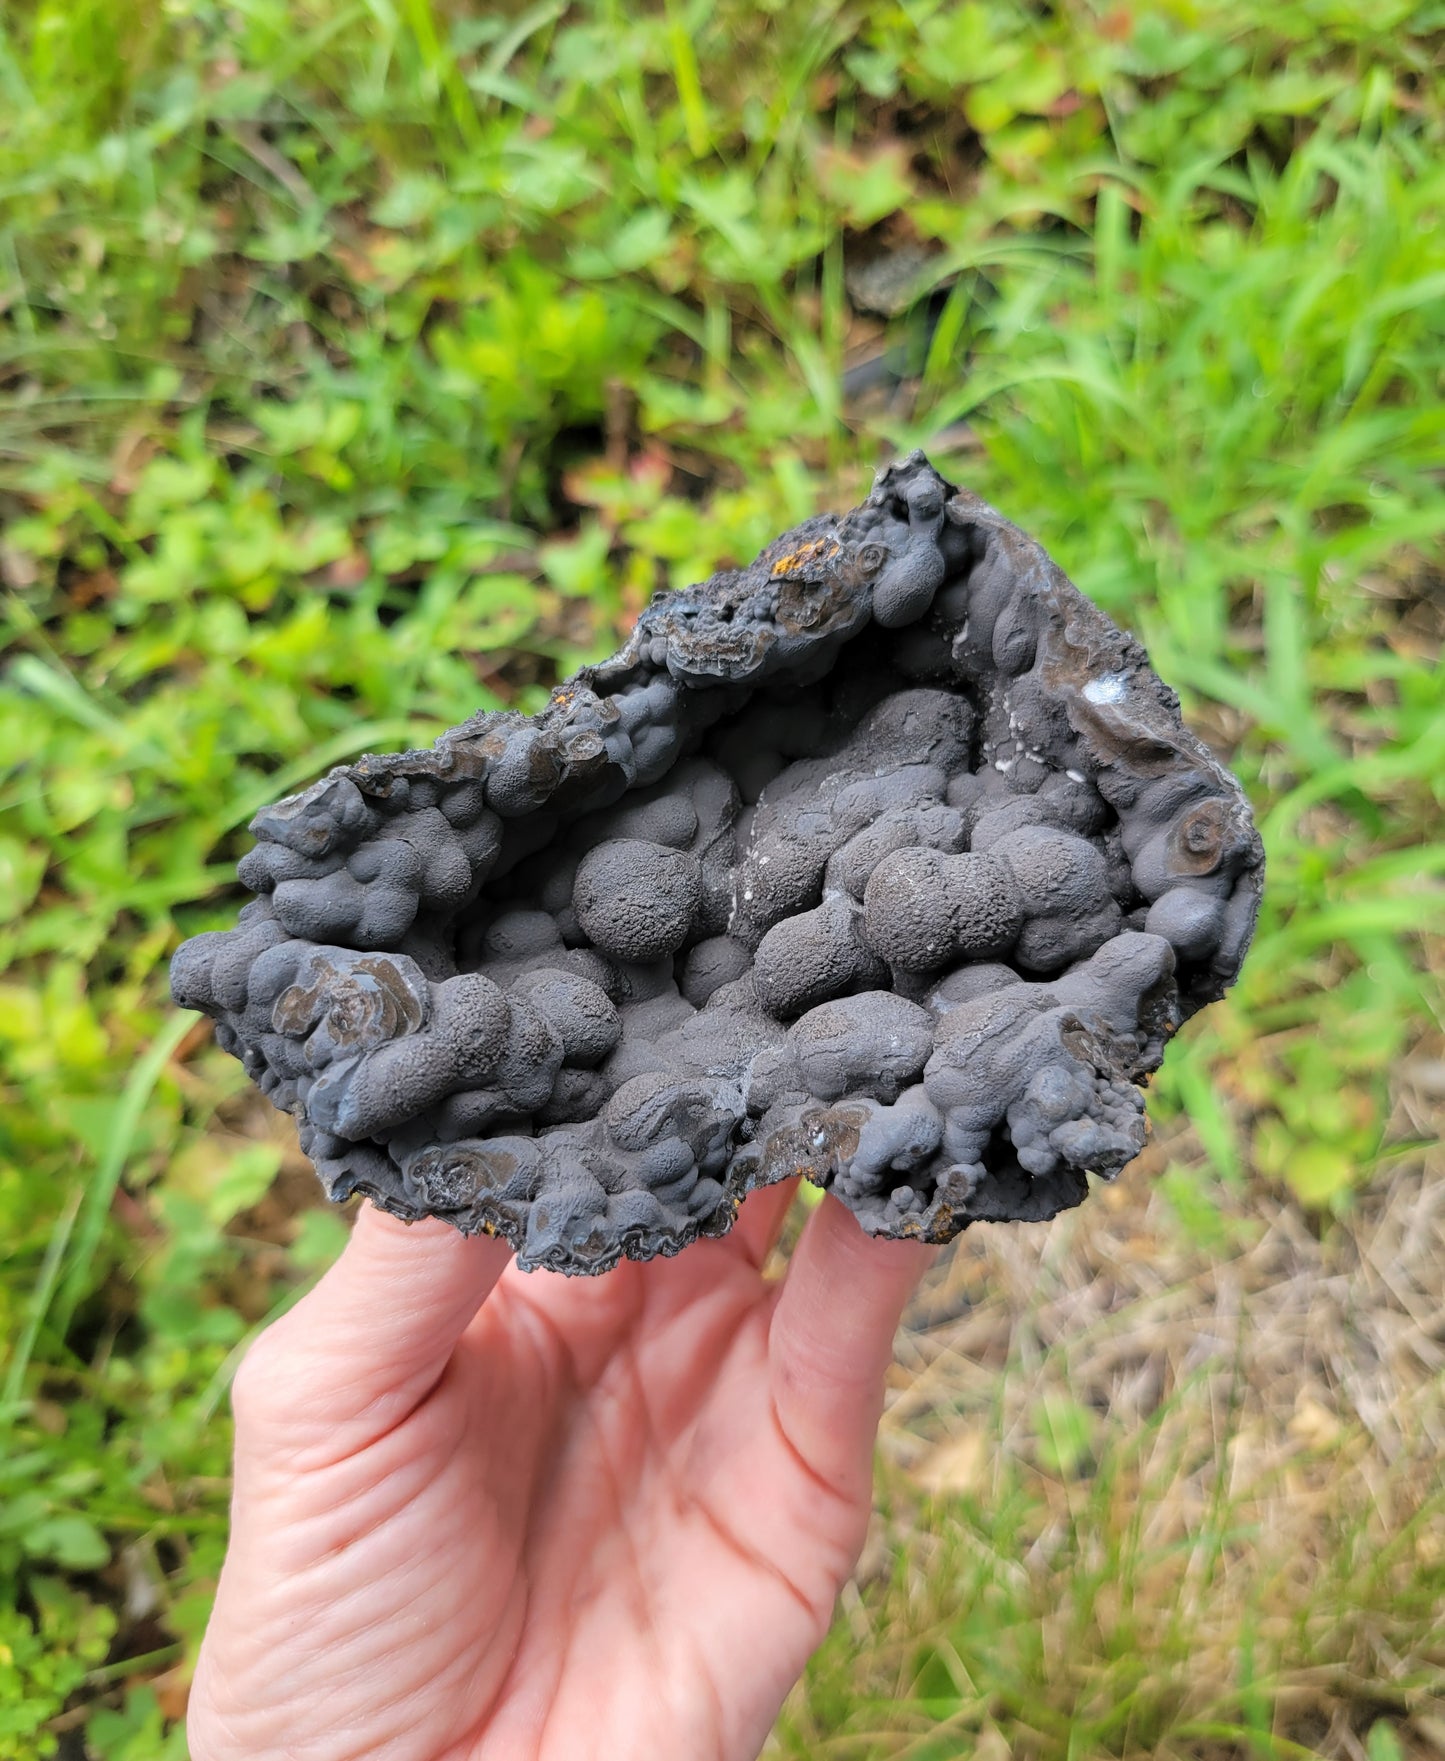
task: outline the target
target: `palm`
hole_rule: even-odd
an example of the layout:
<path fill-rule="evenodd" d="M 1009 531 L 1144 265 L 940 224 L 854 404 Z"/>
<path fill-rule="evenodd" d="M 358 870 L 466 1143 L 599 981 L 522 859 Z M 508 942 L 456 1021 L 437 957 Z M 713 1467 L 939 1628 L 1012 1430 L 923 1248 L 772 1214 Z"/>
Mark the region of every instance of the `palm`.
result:
<path fill-rule="evenodd" d="M 841 1311 L 811 1355 L 792 1348 L 790 1309 L 809 1324 L 829 1268 L 799 1265 L 785 1288 L 758 1271 L 788 1195 L 754 1198 L 734 1235 L 665 1263 L 626 1267 L 595 1281 L 523 1276 L 510 1267 L 469 1320 L 463 1287 L 448 1353 L 425 1362 L 425 1331 L 369 1392 L 328 1359 L 325 1286 L 283 1323 L 252 1356 L 238 1395 L 238 1488 L 232 1549 L 198 1678 L 190 1726 L 194 1755 L 438 1758 L 634 1756 L 744 1757 L 755 1754 L 786 1690 L 822 1634 L 863 1535 L 882 1361 Z M 918 1251 L 864 1243 L 849 1219 L 830 1218 L 826 1227 L 884 1278 L 892 1317 L 918 1265 Z M 358 1229 L 374 1252 L 405 1253 L 405 1230 L 371 1216 Z M 432 1238 L 454 1267 L 500 1249 Z M 361 1312 L 336 1315 L 336 1343 Z"/>

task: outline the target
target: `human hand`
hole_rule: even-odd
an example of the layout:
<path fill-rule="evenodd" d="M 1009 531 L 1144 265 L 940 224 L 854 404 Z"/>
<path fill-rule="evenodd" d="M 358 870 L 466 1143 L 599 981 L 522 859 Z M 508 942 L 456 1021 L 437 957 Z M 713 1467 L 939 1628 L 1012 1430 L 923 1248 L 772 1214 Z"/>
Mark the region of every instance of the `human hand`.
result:
<path fill-rule="evenodd" d="M 761 1275 L 795 1182 L 751 1196 L 730 1236 L 696 1244 L 675 1260 L 623 1265 L 596 1280 L 517 1272 L 505 1245 L 430 1221 L 409 1227 L 366 1207 L 342 1256 L 313 1291 L 251 1347 L 235 1384 L 236 1456 L 232 1538 L 192 1691 L 187 1729 L 194 1761 L 651 1761 L 744 1761 L 757 1755 L 786 1693 L 821 1638 L 863 1541 L 870 1505 L 873 1444 L 897 1319 L 931 1249 L 869 1239 L 831 1196 L 812 1215 L 781 1284 Z"/>

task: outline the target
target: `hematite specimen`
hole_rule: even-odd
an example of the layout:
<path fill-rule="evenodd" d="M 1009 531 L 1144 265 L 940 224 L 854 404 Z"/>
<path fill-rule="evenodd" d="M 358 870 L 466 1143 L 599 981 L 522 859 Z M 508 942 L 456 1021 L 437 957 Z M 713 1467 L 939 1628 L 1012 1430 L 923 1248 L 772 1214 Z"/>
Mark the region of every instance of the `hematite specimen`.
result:
<path fill-rule="evenodd" d="M 256 894 L 234 930 L 187 941 L 171 968 L 175 1000 L 215 1016 L 218 1038 L 299 1129 L 332 1198 L 363 1192 L 387 1211 L 505 1235 L 524 1266 L 590 1274 L 726 1232 L 746 1191 L 800 1173 L 833 1189 L 872 1234 L 946 1241 L 976 1219 L 1044 1219 L 1084 1198 L 1087 1172 L 1112 1177 L 1146 1137 L 1140 1088 L 1178 1024 L 1232 983 L 1252 934 L 1263 853 L 1241 789 L 1189 732 L 1141 647 L 1079 594 L 1036 544 L 916 454 L 882 471 L 867 502 L 844 517 L 816 517 L 770 545 L 752 566 L 655 599 L 620 654 L 560 686 L 541 715 L 481 713 L 422 752 L 366 757 L 259 815 L 240 877 Z"/>

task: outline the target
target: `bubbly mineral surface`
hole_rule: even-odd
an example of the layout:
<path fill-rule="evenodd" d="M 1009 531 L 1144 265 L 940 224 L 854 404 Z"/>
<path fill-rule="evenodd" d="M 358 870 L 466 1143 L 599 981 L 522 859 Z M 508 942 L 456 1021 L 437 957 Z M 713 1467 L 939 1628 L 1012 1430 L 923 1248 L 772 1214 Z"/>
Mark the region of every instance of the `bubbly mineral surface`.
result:
<path fill-rule="evenodd" d="M 619 655 L 558 687 L 542 714 L 480 713 L 425 751 L 363 758 L 259 815 L 239 876 L 256 895 L 233 929 L 184 943 L 171 967 L 175 1000 L 215 1017 L 218 1036 L 277 1106 L 289 1110 L 332 1198 L 363 1192 L 387 1211 L 505 1235 L 526 1267 L 592 1274 L 726 1232 L 746 1191 L 800 1173 L 836 1192 L 872 1234 L 946 1241 L 976 1219 L 1043 1219 L 1083 1199 L 1087 1172 L 1111 1178 L 1144 1144 L 1143 1082 L 1180 1022 L 1232 983 L 1251 937 L 1262 878 L 1262 850 L 1240 787 L 1189 732 L 1142 649 L 1082 596 L 1035 543 L 916 454 L 883 470 L 863 506 L 789 531 L 748 567 L 655 599 Z"/>

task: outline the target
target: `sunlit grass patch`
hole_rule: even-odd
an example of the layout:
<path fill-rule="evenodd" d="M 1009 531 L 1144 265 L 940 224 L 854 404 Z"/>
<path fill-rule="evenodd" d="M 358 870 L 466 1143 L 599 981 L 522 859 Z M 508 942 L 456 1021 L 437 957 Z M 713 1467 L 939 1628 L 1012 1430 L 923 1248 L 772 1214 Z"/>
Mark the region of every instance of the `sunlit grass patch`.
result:
<path fill-rule="evenodd" d="M 917 1329 L 905 1338 L 885 1435 L 885 1514 L 864 1561 L 865 1579 L 786 1714 L 775 1741 L 781 1754 L 933 1758 L 974 1753 L 1042 1757 L 1351 1754 L 1381 1720 L 1414 1753 L 1431 1754 L 1445 1706 L 1445 1497 L 1435 1459 L 1444 1411 L 1431 1318 L 1444 1220 L 1437 1164 L 1400 1173 L 1343 1232 L 1321 1245 L 1275 1202 L 1225 1209 L 1234 1245 L 1215 1252 L 1186 1243 L 1137 1176 L 1063 1225 L 968 1238 L 919 1306 Z"/>
<path fill-rule="evenodd" d="M 1239 988 L 1176 1041 L 1154 1088 L 1156 1202 L 1102 1198 L 1034 1243 L 1007 1231 L 969 1241 L 906 1350 L 885 1439 L 885 1541 L 782 1729 L 807 1754 L 1424 1755 L 1445 1750 L 1439 1707 L 1439 1213 L 1414 1168 L 1439 1126 L 1445 701 L 1441 685 L 1445 302 L 1439 12 L 1398 1 L 1042 9 L 1011 3 L 580 5 L 495 10 L 361 0 L 17 1 L 0 20 L 0 1215 L 0 1330 L 11 1343 L 0 1426 L 0 1749 L 151 1761 L 169 1741 L 225 1536 L 225 1385 L 248 1335 L 338 1248 L 292 1138 L 200 1031 L 173 1038 L 162 970 L 179 936 L 229 920 L 246 819 L 262 803 L 363 750 L 419 743 L 481 706 L 537 707 L 554 679 L 608 649 L 655 589 L 741 558 L 819 506 L 847 506 L 892 449 L 918 444 L 1043 540 L 1086 590 L 1142 637 L 1200 733 L 1243 774 L 1271 860 L 1260 934 Z"/>

